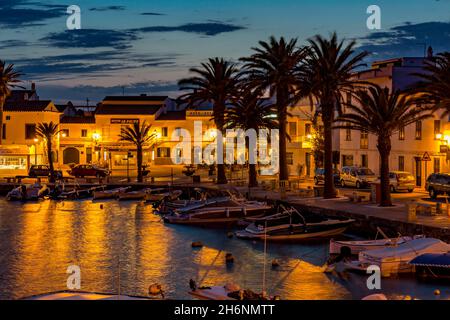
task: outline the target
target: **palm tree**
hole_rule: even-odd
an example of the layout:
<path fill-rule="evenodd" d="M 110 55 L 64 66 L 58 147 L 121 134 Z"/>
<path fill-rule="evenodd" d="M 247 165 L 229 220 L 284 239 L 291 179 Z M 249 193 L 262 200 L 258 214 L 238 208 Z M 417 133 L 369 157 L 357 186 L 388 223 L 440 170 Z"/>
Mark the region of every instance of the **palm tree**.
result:
<path fill-rule="evenodd" d="M 295 102 L 293 98 L 298 86 L 298 68 L 305 57 L 305 48 L 297 48 L 297 39 L 292 39 L 288 42 L 282 37 L 278 40 L 272 36 L 268 42 L 260 41 L 259 43 L 260 47 L 252 49 L 255 53 L 249 57 L 239 59 L 245 63 L 243 72 L 250 90 L 255 90 L 262 94 L 268 90 L 271 96 L 276 98 L 276 109 L 278 122 L 279 136 L 279 166 L 280 170 L 279 175 L 279 180 L 288 180 L 289 176 L 286 158 L 286 144 L 288 137 L 286 128 L 289 105 Z"/>
<path fill-rule="evenodd" d="M 137 121 L 131 126 L 124 128 L 119 135 L 120 141 L 124 141 L 132 143 L 136 146 L 137 150 L 137 182 L 143 182 L 143 174 L 142 170 L 143 160 L 143 150 L 144 146 L 154 139 L 155 135 L 150 132 L 152 126 L 144 121 L 141 126 Z"/>
<path fill-rule="evenodd" d="M 180 90 L 189 90 L 190 92 L 180 97 L 180 100 L 188 102 L 189 108 L 198 103 L 210 102 L 213 106 L 213 118 L 217 129 L 223 133 L 225 121 L 224 117 L 227 103 L 236 96 L 237 85 L 240 76 L 236 65 L 221 58 L 211 58 L 206 62 L 201 64 L 201 68 L 191 68 L 190 72 L 196 76 L 184 79 L 179 81 Z M 225 172 L 225 167 L 223 163 L 217 163 L 217 184 L 226 184 L 227 180 Z"/>
<path fill-rule="evenodd" d="M 239 128 L 243 130 L 254 130 L 258 133 L 258 129 L 266 128 L 270 129 L 278 127 L 276 121 L 270 116 L 274 114 L 273 104 L 269 103 L 266 99 L 260 99 L 257 93 L 248 92 L 241 97 L 236 101 L 232 105 L 228 110 L 226 116 L 226 123 L 225 128 L 230 129 Z M 249 187 L 255 187 L 258 185 L 257 178 L 256 163 L 251 163 L 249 160 Z M 257 151 L 249 149 L 249 153 Z"/>
<path fill-rule="evenodd" d="M 46 145 L 46 150 L 50 173 L 50 182 L 55 182 L 55 172 L 53 163 L 54 161 L 52 151 L 52 143 L 54 138 L 60 131 L 57 123 L 49 122 L 51 123 L 39 123 L 36 127 L 36 136 L 41 137 L 45 141 Z"/>
<path fill-rule="evenodd" d="M 19 77 L 22 75 L 14 70 L 14 65 L 12 64 L 6 65 L 5 61 L 0 60 L 0 145 L 2 144 L 3 130 L 3 110 L 5 102 L 11 92 L 11 88 L 20 87 L 16 84 L 20 83 Z"/>
<path fill-rule="evenodd" d="M 355 53 L 355 41 L 350 42 L 344 46 L 344 41 L 339 41 L 335 32 L 328 40 L 319 35 L 309 40 L 308 54 L 304 64 L 301 68 L 300 77 L 301 86 L 300 87 L 300 96 L 314 96 L 318 102 L 318 112 L 321 116 L 324 127 L 324 161 L 325 177 L 324 198 L 333 198 L 337 195 L 334 188 L 333 175 L 333 163 L 332 126 L 335 116 L 335 112 L 341 112 L 340 107 L 342 99 L 342 94 L 350 92 L 355 89 L 356 83 L 353 78 L 353 74 L 357 68 L 363 66 L 362 61 L 369 53 L 365 52 Z"/>
<path fill-rule="evenodd" d="M 365 90 L 357 90 L 354 96 L 357 104 L 345 103 L 347 113 L 340 115 L 336 120 L 338 125 L 334 128 L 345 128 L 355 130 L 364 131 L 376 135 L 377 139 L 377 146 L 380 157 L 381 199 L 380 206 L 392 206 L 390 191 L 389 170 L 389 159 L 391 148 L 391 136 L 400 130 L 400 129 L 430 116 L 430 114 L 424 112 L 428 109 L 424 107 L 415 106 L 416 102 L 413 96 L 404 94 L 398 91 L 390 94 L 388 88 L 382 88 L 376 85 L 371 85 Z"/>
<path fill-rule="evenodd" d="M 427 103 L 431 103 L 435 105 L 435 110 L 440 109 L 445 110 L 441 117 L 444 117 L 450 114 L 450 52 L 443 52 L 427 61 L 423 72 L 414 74 L 415 76 L 420 77 L 422 81 L 418 83 L 415 89 L 421 94 L 420 102 Z"/>

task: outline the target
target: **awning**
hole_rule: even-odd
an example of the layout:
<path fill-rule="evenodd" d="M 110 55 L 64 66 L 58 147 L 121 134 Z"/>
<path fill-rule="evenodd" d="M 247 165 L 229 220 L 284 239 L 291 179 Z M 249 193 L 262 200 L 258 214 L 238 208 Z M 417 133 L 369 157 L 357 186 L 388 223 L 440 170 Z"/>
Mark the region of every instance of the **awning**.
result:
<path fill-rule="evenodd" d="M 450 268 L 450 253 L 442 254 L 430 254 L 426 253 L 428 254 L 423 254 L 415 258 L 408 263 L 415 266 L 435 267 L 444 268 Z"/>

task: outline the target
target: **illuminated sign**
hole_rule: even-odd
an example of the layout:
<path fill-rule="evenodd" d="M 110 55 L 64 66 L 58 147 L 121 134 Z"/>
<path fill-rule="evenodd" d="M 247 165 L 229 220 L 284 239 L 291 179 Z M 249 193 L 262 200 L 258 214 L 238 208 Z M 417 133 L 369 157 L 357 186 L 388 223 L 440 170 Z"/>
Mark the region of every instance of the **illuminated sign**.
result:
<path fill-rule="evenodd" d="M 111 119 L 110 123 L 113 124 L 127 125 L 128 124 L 135 124 L 135 123 L 139 124 L 139 119 Z"/>

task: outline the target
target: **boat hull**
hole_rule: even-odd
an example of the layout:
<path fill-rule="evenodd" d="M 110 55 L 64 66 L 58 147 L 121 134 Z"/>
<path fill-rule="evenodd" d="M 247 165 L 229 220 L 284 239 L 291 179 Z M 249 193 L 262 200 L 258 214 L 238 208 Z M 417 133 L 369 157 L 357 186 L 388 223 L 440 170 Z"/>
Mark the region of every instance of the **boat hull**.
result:
<path fill-rule="evenodd" d="M 402 238 L 383 239 L 379 240 L 357 241 L 342 241 L 330 240 L 329 252 L 331 256 L 332 255 L 340 254 L 343 247 L 345 247 L 350 249 L 352 255 L 358 255 L 359 253 L 364 251 L 380 249 L 388 247 L 393 247 L 404 243 L 413 239 L 414 238 L 408 237 L 400 237 Z"/>
<path fill-rule="evenodd" d="M 348 226 L 344 226 L 326 230 L 313 232 L 292 234 L 267 235 L 267 241 L 298 241 L 310 239 L 326 238 L 341 234 L 346 230 Z M 264 240 L 266 235 L 262 234 L 253 234 L 244 230 L 236 232 L 236 236 L 241 239 L 252 240 Z"/>

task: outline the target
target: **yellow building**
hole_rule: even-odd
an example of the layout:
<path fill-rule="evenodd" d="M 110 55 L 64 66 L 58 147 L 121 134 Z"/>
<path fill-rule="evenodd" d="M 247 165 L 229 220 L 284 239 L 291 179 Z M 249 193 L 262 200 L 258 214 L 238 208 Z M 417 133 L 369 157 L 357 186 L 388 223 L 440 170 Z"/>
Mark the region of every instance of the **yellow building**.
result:
<path fill-rule="evenodd" d="M 36 127 L 38 123 L 50 122 L 59 123 L 60 113 L 51 101 L 42 101 L 32 95 L 22 95 L 20 99 L 15 98 L 15 93 L 12 99 L 7 100 L 4 106 L 3 123 L 3 131 L 2 144 L 0 147 L 0 175 L 5 176 L 26 175 L 31 164 L 39 163 L 47 163 L 47 159 L 45 149 L 45 142 L 40 138 L 36 136 Z M 58 151 L 59 139 L 54 140 L 54 160 L 58 163 Z"/>

